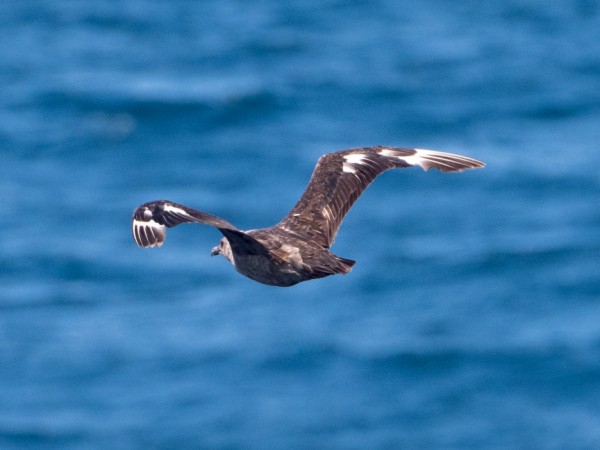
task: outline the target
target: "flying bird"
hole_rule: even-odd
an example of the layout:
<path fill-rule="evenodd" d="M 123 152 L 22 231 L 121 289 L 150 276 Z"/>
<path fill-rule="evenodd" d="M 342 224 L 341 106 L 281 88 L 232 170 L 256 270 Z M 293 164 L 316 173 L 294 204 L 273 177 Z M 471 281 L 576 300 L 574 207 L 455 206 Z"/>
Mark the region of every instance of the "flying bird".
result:
<path fill-rule="evenodd" d="M 185 223 L 202 223 L 216 227 L 224 236 L 217 247 L 213 247 L 211 254 L 224 256 L 238 272 L 258 282 L 275 286 L 291 286 L 301 282 L 337 274 L 347 274 L 356 261 L 336 256 L 329 251 L 343 219 L 360 195 L 377 176 L 390 169 L 419 166 L 426 171 L 433 167 L 443 172 L 459 172 L 466 169 L 485 167 L 484 162 L 455 154 L 422 149 L 412 149 L 376 146 L 339 151 L 324 155 L 318 161 L 306 190 L 291 211 L 275 226 L 243 232 L 222 218 L 166 200 L 153 201 L 141 205 L 133 213 L 132 224 L 133 238 L 139 247 L 162 246 L 166 237 L 166 229 Z"/>

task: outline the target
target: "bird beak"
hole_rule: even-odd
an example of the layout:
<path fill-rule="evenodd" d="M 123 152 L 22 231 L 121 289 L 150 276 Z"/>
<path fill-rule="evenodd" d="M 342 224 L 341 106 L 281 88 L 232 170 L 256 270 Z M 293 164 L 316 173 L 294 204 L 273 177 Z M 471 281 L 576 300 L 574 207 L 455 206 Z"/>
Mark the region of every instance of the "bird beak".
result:
<path fill-rule="evenodd" d="M 214 246 L 211 252 L 211 256 L 215 256 L 220 254 L 221 252 L 219 246 Z"/>

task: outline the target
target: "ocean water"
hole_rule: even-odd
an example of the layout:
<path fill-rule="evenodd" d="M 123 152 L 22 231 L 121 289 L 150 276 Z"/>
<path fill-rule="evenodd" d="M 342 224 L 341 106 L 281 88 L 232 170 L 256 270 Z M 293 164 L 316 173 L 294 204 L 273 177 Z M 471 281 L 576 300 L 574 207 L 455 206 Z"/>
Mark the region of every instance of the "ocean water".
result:
<path fill-rule="evenodd" d="M 139 0 L 23 2 L 0 3 L 0 234 L 0 449 L 306 449 L 600 449 L 600 2 L 593 0 L 543 2 L 536 0 L 363 2 L 331 0 L 293 2 L 224 0 L 152 2 Z M 385 173 L 361 197 L 344 222 L 332 251 L 357 262 L 351 273 L 284 288 L 266 287 L 240 276 L 223 258 L 210 258 L 210 249 L 221 237 L 214 228 L 192 225 L 171 229 L 162 249 L 138 249 L 131 238 L 130 213 L 142 202 L 165 198 L 222 216 L 244 230 L 272 225 L 287 213 L 304 190 L 318 156 L 335 150 L 376 144 L 437 149 L 469 155 L 487 162 L 487 168 L 456 174 L 403 170 Z"/>

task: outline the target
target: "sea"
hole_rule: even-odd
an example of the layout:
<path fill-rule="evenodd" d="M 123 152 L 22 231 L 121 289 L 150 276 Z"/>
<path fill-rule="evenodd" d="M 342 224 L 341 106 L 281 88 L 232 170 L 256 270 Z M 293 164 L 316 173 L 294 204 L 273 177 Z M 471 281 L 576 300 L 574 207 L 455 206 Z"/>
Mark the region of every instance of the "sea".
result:
<path fill-rule="evenodd" d="M 0 449 L 600 449 L 600 2 L 596 0 L 393 1 L 150 0 L 6 0 L 0 8 Z M 319 156 L 336 150 L 376 145 L 433 149 L 466 155 L 485 161 L 486 168 L 450 174 L 413 168 L 386 172 L 371 185 L 346 217 L 331 251 L 357 262 L 351 272 L 284 288 L 262 285 L 238 274 L 224 258 L 209 255 L 222 236 L 212 227 L 196 224 L 169 229 L 164 247 L 139 249 L 131 238 L 131 212 L 143 202 L 166 199 L 223 217 L 243 230 L 271 226 L 284 217 L 303 193 Z"/>

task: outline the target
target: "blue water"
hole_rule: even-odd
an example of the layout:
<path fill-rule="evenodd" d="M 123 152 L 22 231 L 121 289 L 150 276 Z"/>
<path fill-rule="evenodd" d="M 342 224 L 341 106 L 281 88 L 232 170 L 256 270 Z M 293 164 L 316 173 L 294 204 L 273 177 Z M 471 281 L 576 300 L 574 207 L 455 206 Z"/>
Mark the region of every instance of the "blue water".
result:
<path fill-rule="evenodd" d="M 288 2 L 270 0 L 26 2 L 0 2 L 0 262 L 0 448 L 87 449 L 219 448 L 262 449 L 468 449 L 600 449 L 600 5 L 599 1 L 348 1 L 329 0 Z M 263 286 L 239 275 L 225 260 L 208 255 L 221 236 L 211 227 L 189 225 L 170 230 L 165 247 L 149 250 L 137 249 L 130 236 L 131 211 L 144 201 L 165 198 L 225 217 L 243 230 L 275 224 L 299 199 L 319 155 L 335 150 L 377 144 L 430 148 L 466 154 L 487 162 L 487 168 L 456 174 L 407 170 L 385 173 L 362 197 L 344 221 L 333 252 L 358 261 L 351 273 L 284 288 Z"/>

